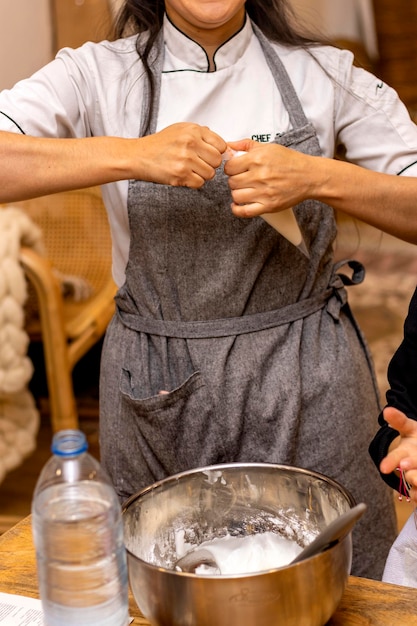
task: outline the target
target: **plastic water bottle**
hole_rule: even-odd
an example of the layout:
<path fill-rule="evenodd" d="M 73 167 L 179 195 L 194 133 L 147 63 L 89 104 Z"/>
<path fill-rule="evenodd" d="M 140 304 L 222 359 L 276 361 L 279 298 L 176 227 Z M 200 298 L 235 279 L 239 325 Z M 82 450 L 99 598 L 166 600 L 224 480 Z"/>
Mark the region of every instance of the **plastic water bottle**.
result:
<path fill-rule="evenodd" d="M 87 451 L 88 445 L 85 435 L 77 430 L 63 430 L 54 435 L 52 443 L 53 455 L 43 468 L 34 491 L 32 503 L 32 525 L 36 554 L 40 595 L 46 626 L 125 626 L 129 623 L 128 610 L 128 584 L 127 569 L 120 504 L 109 479 L 100 465 Z"/>

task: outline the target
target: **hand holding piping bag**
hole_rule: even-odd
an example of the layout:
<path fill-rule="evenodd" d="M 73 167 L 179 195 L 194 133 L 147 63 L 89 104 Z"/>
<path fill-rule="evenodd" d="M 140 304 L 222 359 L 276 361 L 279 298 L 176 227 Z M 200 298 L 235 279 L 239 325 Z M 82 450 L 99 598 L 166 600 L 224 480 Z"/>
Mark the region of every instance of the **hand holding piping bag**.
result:
<path fill-rule="evenodd" d="M 263 144 L 250 140 L 243 140 L 238 142 L 230 143 L 223 156 L 223 160 L 228 162 L 235 157 L 243 156 L 251 152 L 252 157 L 256 150 L 255 159 L 251 160 L 250 165 L 242 160 L 238 168 L 235 159 L 232 167 L 229 163 L 225 163 L 225 173 L 229 175 L 229 182 L 234 202 L 232 209 L 235 214 L 244 217 L 253 217 L 258 215 L 302 252 L 306 257 L 310 256 L 294 214 L 292 207 L 273 212 L 260 212 L 267 207 L 280 207 L 284 202 L 280 200 L 282 193 L 282 183 L 279 187 L 280 194 L 275 198 L 270 194 L 274 187 L 273 180 L 270 176 L 270 166 L 268 145 L 278 149 L 278 156 L 282 159 L 281 150 L 289 150 L 275 144 Z"/>

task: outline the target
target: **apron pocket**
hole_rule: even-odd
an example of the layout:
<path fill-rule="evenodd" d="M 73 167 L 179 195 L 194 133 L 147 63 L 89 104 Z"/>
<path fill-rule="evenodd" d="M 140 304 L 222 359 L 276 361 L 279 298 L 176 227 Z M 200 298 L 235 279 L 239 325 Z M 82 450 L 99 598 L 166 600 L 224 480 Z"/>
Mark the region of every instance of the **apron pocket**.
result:
<path fill-rule="evenodd" d="M 158 480 L 175 473 L 199 466 L 223 462 L 223 430 L 221 424 L 225 421 L 216 419 L 213 406 L 207 388 L 200 372 L 195 372 L 179 386 L 171 391 L 145 398 L 139 398 L 132 387 L 130 371 L 122 369 L 120 390 L 121 394 L 121 408 L 123 420 L 132 436 L 136 438 L 136 443 L 140 448 L 143 456 L 153 474 Z"/>

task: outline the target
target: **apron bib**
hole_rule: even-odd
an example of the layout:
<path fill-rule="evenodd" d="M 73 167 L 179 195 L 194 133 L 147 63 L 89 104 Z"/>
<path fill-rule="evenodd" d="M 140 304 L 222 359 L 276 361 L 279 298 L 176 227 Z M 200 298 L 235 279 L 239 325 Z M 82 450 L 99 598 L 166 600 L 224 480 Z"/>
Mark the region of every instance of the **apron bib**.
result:
<path fill-rule="evenodd" d="M 101 456 L 122 499 L 155 481 L 190 468 L 224 462 L 261 462 L 284 463 L 312 469 L 337 479 L 359 499 L 383 507 L 385 520 L 379 536 L 374 527 L 371 539 L 363 533 L 356 551 L 357 575 L 380 575 L 396 530 L 392 502 L 367 452 L 379 410 L 375 380 L 366 344 L 349 310 L 344 284 L 353 281 L 335 272 L 332 246 L 337 231 L 332 208 L 311 200 L 294 207 L 295 214 L 310 253 L 309 259 L 260 218 L 239 219 L 230 212 L 231 195 L 222 166 L 199 191 L 132 180 L 129 185 L 128 206 L 131 240 L 125 283 L 116 297 L 117 313 L 108 330 L 103 349 L 101 389 Z M 285 68 L 261 32 L 253 26 L 291 119 L 292 130 L 275 138 L 275 142 L 312 155 L 322 155 L 315 130 L 307 120 Z M 149 133 L 155 132 L 163 55 L 161 39 L 154 69 L 156 93 Z M 360 269 L 354 265 L 353 283 L 363 279 Z"/>

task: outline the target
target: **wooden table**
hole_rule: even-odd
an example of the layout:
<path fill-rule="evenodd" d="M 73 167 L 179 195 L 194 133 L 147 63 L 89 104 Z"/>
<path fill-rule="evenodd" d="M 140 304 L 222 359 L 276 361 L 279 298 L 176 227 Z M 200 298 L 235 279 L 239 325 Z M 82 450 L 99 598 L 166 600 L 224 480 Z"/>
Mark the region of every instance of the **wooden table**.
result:
<path fill-rule="evenodd" d="M 417 626 L 417 589 L 408 588 L 355 577 L 350 577 L 345 593 L 337 610 L 326 626 Z M 30 515 L 0 537 L 0 592 L 12 593 L 37 598 L 38 592 L 35 556 L 32 538 Z M 134 618 L 133 625 L 151 626 L 149 621 L 144 618 L 137 607 L 132 597 L 130 597 L 130 614 Z"/>

